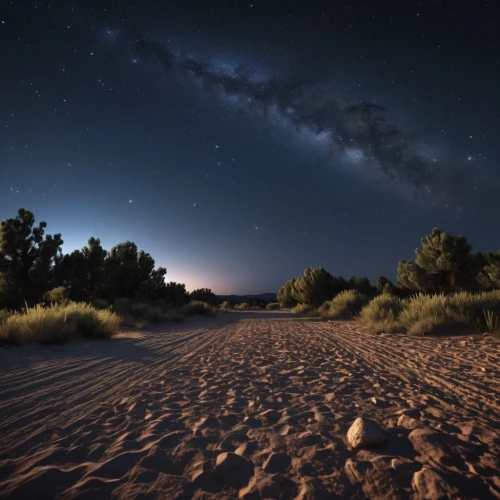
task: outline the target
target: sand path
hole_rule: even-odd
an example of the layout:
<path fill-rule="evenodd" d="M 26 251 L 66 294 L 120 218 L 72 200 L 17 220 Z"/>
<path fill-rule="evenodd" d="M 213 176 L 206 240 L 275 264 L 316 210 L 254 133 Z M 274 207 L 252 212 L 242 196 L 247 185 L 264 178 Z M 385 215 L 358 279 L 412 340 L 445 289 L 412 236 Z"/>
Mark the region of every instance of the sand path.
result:
<path fill-rule="evenodd" d="M 54 347 L 31 346 L 0 351 L 0 497 L 31 499 L 76 498 L 248 498 L 500 498 L 500 349 L 489 337 L 419 338 L 363 334 L 353 323 L 325 322 L 297 317 L 281 312 L 236 312 L 217 318 L 196 318 L 180 324 L 160 325 L 138 337 L 96 342 L 80 342 Z M 376 420 L 388 430 L 388 444 L 367 450 L 352 450 L 346 439 L 347 430 L 358 415 Z M 216 466 L 218 455 L 234 451 L 238 456 L 228 455 Z"/>

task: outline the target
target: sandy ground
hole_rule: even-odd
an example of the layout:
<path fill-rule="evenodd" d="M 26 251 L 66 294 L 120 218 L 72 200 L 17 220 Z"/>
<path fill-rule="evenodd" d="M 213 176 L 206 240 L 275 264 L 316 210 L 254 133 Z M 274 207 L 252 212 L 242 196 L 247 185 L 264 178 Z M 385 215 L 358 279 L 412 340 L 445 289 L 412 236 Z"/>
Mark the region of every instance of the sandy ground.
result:
<path fill-rule="evenodd" d="M 354 324 L 298 318 L 282 312 L 236 312 L 217 318 L 194 318 L 185 323 L 162 325 L 142 334 L 109 341 L 80 342 L 54 347 L 31 346 L 0 350 L 0 497 L 29 499 L 80 498 L 310 498 L 500 498 L 500 345 L 488 337 L 420 338 L 363 334 Z M 371 449 L 352 450 L 345 435 L 358 415 L 378 421 L 387 431 L 388 443 Z"/>

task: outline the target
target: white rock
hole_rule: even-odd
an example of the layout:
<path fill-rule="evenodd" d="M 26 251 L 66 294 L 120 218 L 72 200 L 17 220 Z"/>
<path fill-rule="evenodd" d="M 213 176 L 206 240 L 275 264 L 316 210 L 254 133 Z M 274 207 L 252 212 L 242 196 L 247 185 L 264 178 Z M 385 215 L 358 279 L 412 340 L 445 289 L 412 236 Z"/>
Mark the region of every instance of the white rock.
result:
<path fill-rule="evenodd" d="M 380 445 L 385 443 L 388 438 L 386 433 L 382 427 L 376 422 L 366 418 L 358 417 L 354 422 L 348 431 L 347 438 L 350 445 L 354 448 L 361 448 Z"/>

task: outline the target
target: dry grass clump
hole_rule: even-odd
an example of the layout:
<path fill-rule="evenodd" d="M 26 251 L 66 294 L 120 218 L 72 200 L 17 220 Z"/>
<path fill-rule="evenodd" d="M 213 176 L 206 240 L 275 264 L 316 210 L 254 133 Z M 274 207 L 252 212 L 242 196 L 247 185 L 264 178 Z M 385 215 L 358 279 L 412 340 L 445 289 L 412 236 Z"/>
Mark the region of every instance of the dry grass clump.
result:
<path fill-rule="evenodd" d="M 121 319 L 117 314 L 109 310 L 103 310 L 97 309 L 90 304 L 82 303 L 75 303 L 73 302 L 62 308 L 66 316 L 67 321 L 76 323 L 76 332 L 84 337 L 91 338 L 108 338 L 117 333 L 119 328 Z"/>
<path fill-rule="evenodd" d="M 312 306 L 313 305 L 303 304 L 297 304 L 296 306 L 290 309 L 290 311 L 294 314 L 301 315 L 305 315 L 316 316 L 318 313 L 317 309 Z"/>
<path fill-rule="evenodd" d="M 345 290 L 335 296 L 331 301 L 327 301 L 318 308 L 319 315 L 324 319 L 352 319 L 359 313 L 361 309 L 369 300 L 369 298 L 363 295 L 357 290 Z"/>
<path fill-rule="evenodd" d="M 114 301 L 113 310 L 121 316 L 124 322 L 131 324 L 139 328 L 145 328 L 151 324 L 175 321 L 182 321 L 184 317 L 183 311 L 176 307 L 172 307 L 165 310 L 166 305 L 159 302 L 156 304 L 150 304 L 126 298 L 119 298 Z"/>
<path fill-rule="evenodd" d="M 479 332 L 488 331 L 494 335 L 500 335 L 500 290 L 475 294 L 464 292 L 449 296 L 441 294 L 434 295 L 418 294 L 407 300 L 403 300 L 387 295 L 378 296 L 363 308 L 358 317 L 359 321 L 370 329 L 377 332 L 386 331 L 404 331 L 411 335 L 422 335 L 439 333 L 444 331 L 457 330 L 469 328 Z"/>
<path fill-rule="evenodd" d="M 459 324 L 463 326 L 459 316 L 456 316 L 451 308 L 447 297 L 441 294 L 437 295 L 416 294 L 405 305 L 398 319 L 401 326 L 411 335 L 419 335 L 432 334 L 444 329 L 454 328 Z"/>
<path fill-rule="evenodd" d="M 266 304 L 266 310 L 279 310 L 280 308 L 280 307 L 279 303 L 269 302 L 270 303 Z"/>
<path fill-rule="evenodd" d="M 110 311 L 100 311 L 85 303 L 70 303 L 66 305 L 53 305 L 49 307 L 38 305 L 10 315 L 3 320 L 0 325 L 0 344 L 19 345 L 38 342 L 47 344 L 54 343 L 60 343 L 81 336 L 89 338 L 107 338 L 117 333 L 121 319 Z"/>
<path fill-rule="evenodd" d="M 217 313 L 224 314 L 226 314 L 232 312 L 232 310 L 228 301 L 224 301 L 216 307 Z"/>
<path fill-rule="evenodd" d="M 250 307 L 248 303 L 237 303 L 239 304 L 235 304 L 234 309 L 241 310 L 246 310 L 250 309 Z"/>
<path fill-rule="evenodd" d="M 47 292 L 42 296 L 42 302 L 44 305 L 57 304 L 62 304 L 66 305 L 70 302 L 69 297 L 69 290 L 63 286 L 59 286 L 61 287 L 54 288 Z"/>
<path fill-rule="evenodd" d="M 194 315 L 196 314 L 210 316 L 215 316 L 217 309 L 209 304 L 205 302 L 195 300 L 190 302 L 184 306 L 183 310 L 186 315 Z"/>
<path fill-rule="evenodd" d="M 401 330 L 401 326 L 397 320 L 404 307 L 404 301 L 397 297 L 387 294 L 383 294 L 376 297 L 362 308 L 358 317 L 359 322 L 375 333 L 388 332 L 396 332 Z"/>

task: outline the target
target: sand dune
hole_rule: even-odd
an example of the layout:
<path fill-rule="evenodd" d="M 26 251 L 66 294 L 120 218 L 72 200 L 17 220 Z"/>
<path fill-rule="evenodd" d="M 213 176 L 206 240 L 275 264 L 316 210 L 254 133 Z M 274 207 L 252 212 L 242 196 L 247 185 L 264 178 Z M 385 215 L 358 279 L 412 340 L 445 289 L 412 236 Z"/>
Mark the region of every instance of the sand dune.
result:
<path fill-rule="evenodd" d="M 500 498 L 500 347 L 488 337 L 422 338 L 365 334 L 353 323 L 327 322 L 298 318 L 282 312 L 241 312 L 214 319 L 194 318 L 183 324 L 162 325 L 143 333 L 109 341 L 81 342 L 55 347 L 31 346 L 0 351 L 0 497 L 28 499 L 113 498 L 301 498 Z M 370 448 L 352 449 L 346 435 L 357 416 L 377 421 L 385 431 L 387 443 Z"/>

